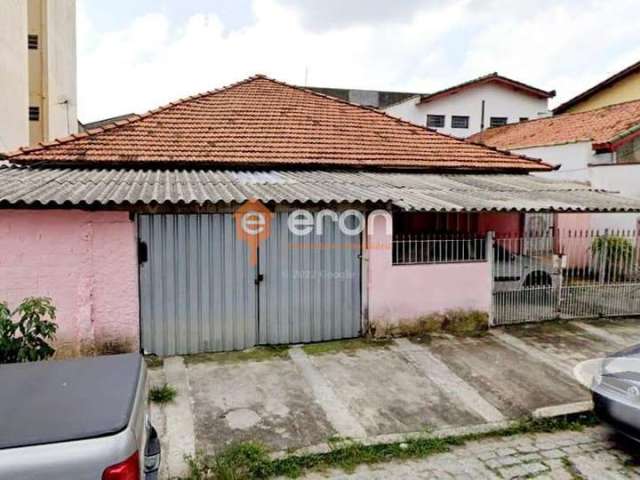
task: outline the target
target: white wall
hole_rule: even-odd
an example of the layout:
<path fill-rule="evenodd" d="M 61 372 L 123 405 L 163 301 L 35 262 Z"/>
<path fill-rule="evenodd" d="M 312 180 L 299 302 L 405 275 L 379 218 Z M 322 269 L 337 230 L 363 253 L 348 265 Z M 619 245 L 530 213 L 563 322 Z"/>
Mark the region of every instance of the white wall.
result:
<path fill-rule="evenodd" d="M 581 142 L 559 145 L 526 148 L 511 150 L 515 153 L 524 155 L 542 160 L 554 166 L 561 165 L 560 170 L 556 171 L 534 174 L 539 176 L 548 178 L 575 181 L 586 183 L 590 181 L 589 166 L 594 160 L 594 156 L 591 142 Z"/>
<path fill-rule="evenodd" d="M 640 198 L 640 164 L 614 164 L 608 165 L 592 166 L 589 170 L 591 184 L 595 187 L 619 192 L 620 194 L 631 197 Z M 640 215 L 634 213 L 632 214 L 594 215 L 592 219 L 592 227 L 600 230 L 607 229 L 614 229 L 634 230 L 638 228 L 638 221 Z"/>
<path fill-rule="evenodd" d="M 611 161 L 610 155 L 596 155 L 593 151 L 591 141 L 561 145 L 537 147 L 513 150 L 513 152 L 541 159 L 553 165 L 561 165 L 560 170 L 551 172 L 533 174 L 551 179 L 575 181 L 589 184 L 595 188 L 618 192 L 626 196 L 640 198 L 640 165 L 626 164 L 603 164 Z M 614 214 L 606 213 L 604 214 L 591 214 L 587 222 L 582 222 L 580 228 L 586 228 L 594 230 L 631 230 L 636 229 L 639 215 L 635 213 L 626 213 Z M 563 219 L 559 219 L 559 224 L 567 223 Z"/>
<path fill-rule="evenodd" d="M 410 98 L 404 102 L 387 107 L 383 110 L 390 115 L 421 125 L 426 125 L 427 114 L 445 115 L 445 126 L 437 131 L 459 137 L 466 137 L 481 131 L 481 123 L 482 101 L 485 100 L 485 128 L 489 128 L 491 117 L 507 117 L 509 123 L 518 122 L 521 117 L 533 119 L 546 115 L 548 111 L 548 100 L 525 94 L 495 83 L 489 83 L 466 89 L 454 94 L 445 96 L 430 102 L 419 104 L 419 97 Z M 451 119 L 453 115 L 469 116 L 469 129 L 457 129 L 451 128 Z"/>
<path fill-rule="evenodd" d="M 1 0 L 0 23 L 0 152 L 10 151 L 29 143 L 28 106 L 29 93 L 28 84 L 27 29 L 27 2 L 23 0 Z"/>
<path fill-rule="evenodd" d="M 77 89 L 76 80 L 77 76 L 76 47 L 76 0 L 48 0 L 47 4 L 48 48 L 48 76 L 47 80 L 48 90 L 48 104 L 49 118 L 47 135 L 49 139 L 67 136 L 72 133 L 77 133 Z"/>

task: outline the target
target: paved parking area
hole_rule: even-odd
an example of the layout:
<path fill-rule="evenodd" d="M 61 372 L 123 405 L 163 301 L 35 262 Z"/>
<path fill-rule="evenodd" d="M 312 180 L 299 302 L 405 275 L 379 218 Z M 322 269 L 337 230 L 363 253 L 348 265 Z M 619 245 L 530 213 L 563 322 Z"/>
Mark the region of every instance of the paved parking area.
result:
<path fill-rule="evenodd" d="M 561 405 L 588 404 L 589 393 L 573 379 L 572 369 L 580 361 L 598 357 L 640 340 L 636 318 L 614 321 L 555 323 L 497 329 L 481 338 L 432 337 L 420 343 L 398 338 L 392 342 L 372 345 L 359 341 L 360 348 L 343 348 L 339 342 L 333 349 L 295 348 L 254 359 L 250 354 L 246 360 L 229 361 L 228 356 L 211 355 L 202 361 L 195 362 L 178 357 L 166 359 L 163 369 L 151 372 L 151 383 L 175 383 L 178 389 L 176 404 L 153 409 L 154 422 L 160 425 L 170 475 L 180 475 L 184 470 L 183 454 L 198 451 L 213 453 L 234 441 L 261 441 L 275 451 L 288 451 L 320 445 L 337 436 L 379 441 L 399 440 L 409 432 L 446 431 L 500 422 Z"/>

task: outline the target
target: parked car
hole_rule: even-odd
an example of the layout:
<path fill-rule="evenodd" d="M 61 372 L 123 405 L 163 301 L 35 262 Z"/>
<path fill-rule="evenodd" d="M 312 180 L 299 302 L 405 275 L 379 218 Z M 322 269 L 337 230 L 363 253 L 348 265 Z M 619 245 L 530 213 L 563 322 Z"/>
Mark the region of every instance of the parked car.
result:
<path fill-rule="evenodd" d="M 554 262 L 553 255 L 528 255 L 515 253 L 500 245 L 494 245 L 494 282 L 496 291 L 511 291 L 520 290 L 524 288 L 543 287 L 556 287 L 560 285 L 560 272 L 554 268 Z"/>
<path fill-rule="evenodd" d="M 141 354 L 125 354 L 73 360 L 0 365 L 0 479 L 25 480 L 156 480 L 160 462 L 160 445 L 157 434 L 147 415 L 145 386 L 146 367 Z"/>
<path fill-rule="evenodd" d="M 600 370 L 594 377 L 592 385 L 592 393 L 595 414 L 603 421 L 618 431 L 635 440 L 640 442 L 640 344 L 607 357 L 601 364 Z"/>

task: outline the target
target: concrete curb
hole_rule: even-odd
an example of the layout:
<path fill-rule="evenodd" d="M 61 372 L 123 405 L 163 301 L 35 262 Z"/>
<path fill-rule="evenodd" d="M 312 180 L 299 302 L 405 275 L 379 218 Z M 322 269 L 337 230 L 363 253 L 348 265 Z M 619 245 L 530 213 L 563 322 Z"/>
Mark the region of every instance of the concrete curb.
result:
<path fill-rule="evenodd" d="M 195 455 L 195 438 L 194 419 L 191 406 L 190 393 L 186 368 L 182 357 L 171 357 L 165 359 L 163 369 L 167 383 L 177 389 L 177 394 L 174 402 L 169 403 L 164 406 L 166 418 L 166 439 L 168 447 L 168 452 L 163 452 L 163 456 L 166 461 L 170 478 L 181 477 L 188 473 L 188 467 L 184 459 L 185 455 Z"/>
<path fill-rule="evenodd" d="M 551 418 L 560 416 L 569 415 L 588 412 L 593 410 L 593 402 L 589 400 L 590 401 L 585 401 L 565 404 L 554 406 L 540 408 L 533 411 L 532 414 L 533 418 Z"/>
<path fill-rule="evenodd" d="M 505 421 L 481 424 L 464 427 L 454 427 L 441 429 L 430 431 L 415 432 L 396 434 L 387 434 L 370 437 L 363 439 L 353 439 L 364 445 L 375 445 L 400 442 L 408 440 L 423 438 L 442 438 L 452 436 L 461 436 L 473 434 L 480 434 L 503 429 L 517 424 L 518 420 Z M 327 453 L 331 451 L 330 443 L 323 443 L 306 447 L 292 451 L 280 451 L 271 453 L 271 458 L 276 459 L 291 456 L 300 456 L 310 454 L 318 454 Z"/>
<path fill-rule="evenodd" d="M 437 430 L 396 434 L 386 434 L 355 440 L 364 445 L 375 445 L 395 443 L 422 438 L 433 438 L 460 437 L 468 435 L 481 434 L 502 430 L 519 424 L 522 419 L 515 419 L 460 427 L 450 427 Z M 541 408 L 532 412 L 531 417 L 541 419 L 590 412 L 593 408 L 593 402 L 585 401 Z M 322 454 L 332 451 L 328 442 L 315 445 L 291 451 L 282 451 L 274 452 L 270 455 L 273 460 L 290 456 L 301 456 L 311 454 Z"/>

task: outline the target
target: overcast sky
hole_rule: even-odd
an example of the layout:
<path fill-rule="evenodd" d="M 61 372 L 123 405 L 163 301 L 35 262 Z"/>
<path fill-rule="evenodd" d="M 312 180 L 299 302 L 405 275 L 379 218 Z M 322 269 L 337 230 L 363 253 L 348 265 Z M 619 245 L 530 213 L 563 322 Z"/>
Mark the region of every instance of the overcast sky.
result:
<path fill-rule="evenodd" d="M 86 122 L 131 112 L 139 113 L 181 97 L 223 86 L 259 72 L 294 84 L 304 84 L 307 71 L 309 86 L 323 86 L 429 92 L 494 71 L 544 89 L 557 89 L 554 105 L 569 98 L 611 74 L 640 59 L 640 8 L 636 0 L 215 0 L 78 0 L 79 119 Z"/>

